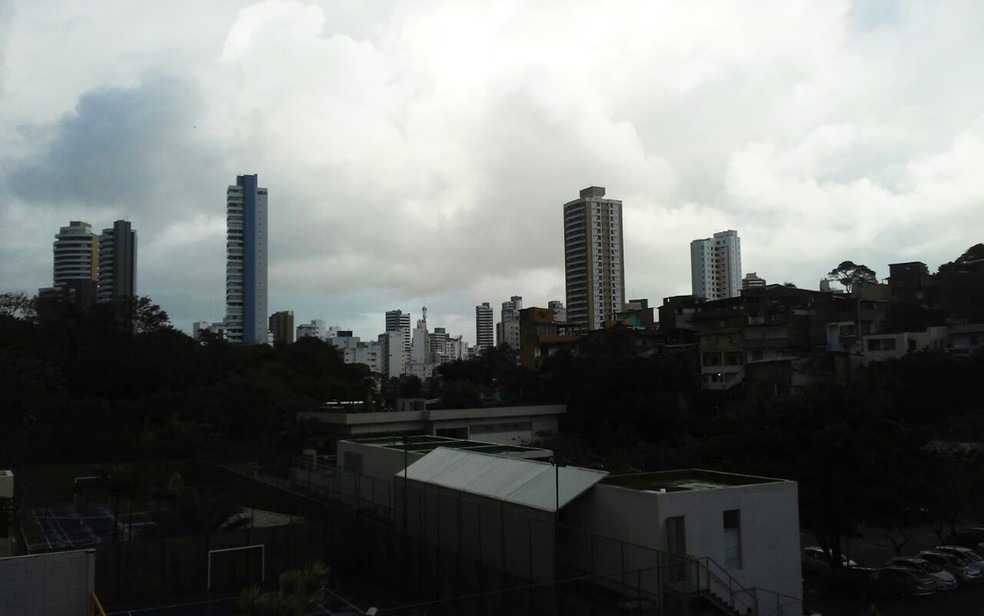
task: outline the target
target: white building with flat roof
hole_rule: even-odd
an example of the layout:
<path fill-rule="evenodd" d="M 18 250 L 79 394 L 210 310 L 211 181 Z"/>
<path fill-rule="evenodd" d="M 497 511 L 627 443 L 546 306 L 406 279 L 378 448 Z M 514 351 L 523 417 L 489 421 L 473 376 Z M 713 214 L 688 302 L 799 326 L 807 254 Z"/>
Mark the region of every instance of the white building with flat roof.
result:
<path fill-rule="evenodd" d="M 721 578 L 730 577 L 742 588 L 750 591 L 734 607 L 743 613 L 746 608 L 759 603 L 758 614 L 778 614 L 765 608 L 785 604 L 798 605 L 802 597 L 798 487 L 795 481 L 694 469 L 672 471 L 610 475 L 570 506 L 567 519 L 572 526 L 676 557 L 696 559 L 708 568 L 703 575 L 714 574 Z M 628 551 L 626 558 L 637 560 L 623 563 L 621 554 L 582 551 L 572 550 L 570 558 L 582 558 L 580 567 L 587 571 L 603 571 L 609 567 L 644 568 L 652 563 L 651 556 L 639 551 Z M 680 583 L 695 583 L 692 571 L 680 570 Z"/>
<path fill-rule="evenodd" d="M 357 413 L 337 413 L 314 411 L 298 413 L 298 421 L 315 420 L 327 426 L 340 438 L 386 434 L 424 434 L 474 440 L 507 445 L 522 445 L 542 436 L 558 434 L 558 418 L 566 413 L 566 405 L 535 405 L 503 407 L 455 409 L 434 409 Z"/>

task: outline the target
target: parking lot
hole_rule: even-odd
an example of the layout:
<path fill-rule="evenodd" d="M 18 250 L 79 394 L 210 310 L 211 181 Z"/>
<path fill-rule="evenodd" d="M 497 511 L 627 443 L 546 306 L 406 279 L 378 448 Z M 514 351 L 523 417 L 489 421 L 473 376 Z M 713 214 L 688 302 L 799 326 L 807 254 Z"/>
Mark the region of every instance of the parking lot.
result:
<path fill-rule="evenodd" d="M 938 593 L 925 597 L 898 597 L 878 599 L 875 603 L 880 616 L 934 616 L 938 615 L 957 616 L 984 614 L 984 585 L 970 587 L 962 587 L 958 590 Z M 862 566 L 878 567 L 897 554 L 881 528 L 861 528 L 861 537 L 853 539 L 845 546 L 845 554 Z M 862 616 L 868 614 L 869 605 L 858 599 L 850 599 L 828 596 L 809 606 L 824 616 Z M 942 543 L 929 524 L 917 527 L 912 538 L 901 550 L 901 555 L 908 556 L 915 555 L 921 550 L 930 549 Z M 802 541 L 803 547 L 817 544 L 810 534 L 804 534 Z"/>

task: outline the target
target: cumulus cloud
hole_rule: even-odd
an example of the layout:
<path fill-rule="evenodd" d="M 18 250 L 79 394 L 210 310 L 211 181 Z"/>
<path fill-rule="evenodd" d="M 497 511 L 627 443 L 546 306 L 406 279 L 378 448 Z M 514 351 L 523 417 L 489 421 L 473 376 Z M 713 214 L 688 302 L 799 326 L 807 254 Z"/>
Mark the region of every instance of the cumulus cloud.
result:
<path fill-rule="evenodd" d="M 606 185 L 609 196 L 624 200 L 627 294 L 652 300 L 689 291 L 689 241 L 732 227 L 741 234 L 744 266 L 770 280 L 810 286 L 835 264 L 849 257 L 884 272 L 889 261 L 920 259 L 934 267 L 981 240 L 984 188 L 976 171 L 984 146 L 981 124 L 984 11 L 973 1 L 938 4 L 874 0 L 801 3 L 767 0 L 755 8 L 709 2 L 628 2 L 612 7 L 588 0 L 484 3 L 231 0 L 145 9 L 118 40 L 105 35 L 126 3 L 101 2 L 97 19 L 57 2 L 44 12 L 20 5 L 4 50 L 7 92 L 0 102 L 2 223 L 29 226 L 12 259 L 40 243 L 39 257 L 18 267 L 16 280 L 48 278 L 50 235 L 70 217 L 104 216 L 126 203 L 142 216 L 141 291 L 153 295 L 185 327 L 192 319 L 222 317 L 224 190 L 237 173 L 257 173 L 270 192 L 271 309 L 293 309 L 299 321 L 320 317 L 374 336 L 386 309 L 429 310 L 429 321 L 473 338 L 473 305 L 521 294 L 529 306 L 564 297 L 561 206 L 587 184 Z M 188 10 L 197 18 L 179 38 L 159 25 Z M 78 50 L 71 71 L 63 71 L 65 40 Z"/>
<path fill-rule="evenodd" d="M 15 196 L 28 201 L 76 207 L 82 205 L 155 207 L 146 201 L 148 196 L 160 192 L 156 187 L 173 183 L 173 178 L 185 175 L 198 164 L 194 134 L 198 103 L 196 90 L 192 85 L 166 74 L 147 75 L 135 88 L 105 88 L 83 94 L 74 109 L 49 126 L 30 128 L 38 141 L 36 148 L 22 159 L 8 159 L 8 183 Z"/>

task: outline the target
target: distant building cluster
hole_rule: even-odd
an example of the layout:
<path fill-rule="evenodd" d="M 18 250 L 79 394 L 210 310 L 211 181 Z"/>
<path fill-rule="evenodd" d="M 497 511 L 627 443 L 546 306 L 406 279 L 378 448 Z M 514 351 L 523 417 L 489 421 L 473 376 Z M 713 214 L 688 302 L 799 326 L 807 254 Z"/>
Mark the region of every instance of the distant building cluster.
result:
<path fill-rule="evenodd" d="M 55 296 L 65 300 L 80 308 L 87 308 L 99 302 L 136 297 L 136 234 L 128 220 L 116 220 L 111 227 L 103 229 L 102 234 L 96 234 L 89 223 L 82 221 L 71 221 L 68 226 L 60 228 L 53 245 L 53 286 L 39 290 L 40 295 Z"/>
<path fill-rule="evenodd" d="M 625 266 L 622 201 L 606 197 L 606 188 L 592 185 L 580 191 L 578 198 L 563 204 L 566 301 L 550 300 L 546 308 L 524 306 L 521 294 L 502 302 L 497 322 L 493 305 L 486 301 L 475 306 L 475 345 L 468 345 L 461 335 L 450 335 L 444 327 L 429 328 L 426 306 L 413 328 L 410 313 L 397 309 L 385 312 L 384 329 L 374 340 L 363 340 L 338 326 L 326 328 L 323 319 L 295 325 L 293 311 L 279 311 L 267 316 L 267 252 L 268 190 L 259 186 L 257 175 L 242 175 L 227 189 L 226 210 L 227 215 L 226 318 L 219 322 L 200 321 L 193 324 L 193 336 L 199 338 L 203 332 L 244 344 L 290 344 L 307 336 L 327 341 L 340 351 L 346 363 L 360 363 L 385 379 L 408 375 L 427 380 L 441 363 L 475 357 L 494 347 L 508 347 L 522 365 L 535 366 L 556 351 L 569 347 L 589 332 L 619 326 L 642 330 L 655 328 L 654 310 L 646 299 L 625 299 Z M 753 273 L 741 279 L 740 239 L 734 229 L 691 243 L 694 296 L 709 301 L 739 296 L 741 289 L 766 285 Z"/>
<path fill-rule="evenodd" d="M 935 276 L 920 262 L 892 264 L 887 285 L 867 281 L 839 293 L 824 279 L 817 291 L 796 288 L 791 284 L 770 284 L 756 272 L 743 273 L 739 232 L 728 229 L 690 242 L 692 295 L 665 298 L 657 310 L 646 298 L 626 299 L 622 201 L 606 197 L 605 187 L 589 186 L 562 207 L 566 298 L 549 301 L 547 307 L 526 306 L 518 293 L 499 305 L 498 320 L 492 302 L 484 301 L 475 305 L 475 344 L 428 323 L 426 306 L 416 323 L 400 308 L 385 312 L 382 333 L 365 342 L 339 326 L 327 327 L 323 319 L 297 324 L 292 310 L 268 313 L 268 190 L 260 186 L 257 175 L 242 175 L 226 190 L 226 235 L 225 318 L 217 322 L 200 321 L 192 324 L 195 339 L 207 334 L 243 344 L 291 344 L 303 338 L 318 338 L 337 348 L 346 363 L 363 364 L 383 379 L 411 375 L 426 381 L 442 363 L 476 357 L 495 347 L 510 349 L 519 363 L 531 368 L 597 330 L 619 328 L 634 331 L 633 343 L 641 353 L 673 353 L 694 366 L 704 388 L 764 387 L 776 392 L 792 390 L 811 379 L 808 365 L 831 353 L 846 365 L 895 357 L 922 349 L 971 352 L 984 343 L 984 315 L 979 314 L 984 298 L 972 289 L 984 288 L 984 260 L 967 259 L 945 266 Z M 129 221 L 119 220 L 97 235 L 88 223 L 73 220 L 55 236 L 53 286 L 44 290 L 82 306 L 136 294 L 136 234 Z"/>

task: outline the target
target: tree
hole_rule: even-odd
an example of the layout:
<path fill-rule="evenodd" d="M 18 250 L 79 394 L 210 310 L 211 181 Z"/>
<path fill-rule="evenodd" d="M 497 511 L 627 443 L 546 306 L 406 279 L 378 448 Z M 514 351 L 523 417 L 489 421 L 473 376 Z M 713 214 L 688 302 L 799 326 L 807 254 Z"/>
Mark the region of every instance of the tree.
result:
<path fill-rule="evenodd" d="M 841 263 L 827 274 L 826 279 L 841 284 L 850 294 L 856 284 L 877 284 L 877 277 L 875 272 L 863 264 L 857 264 L 848 260 Z"/>
<path fill-rule="evenodd" d="M 32 320 L 36 315 L 34 298 L 23 292 L 8 292 L 6 293 L 0 293 L 0 315 L 4 315 L 20 319 Z"/>
<path fill-rule="evenodd" d="M 984 244 L 979 243 L 969 248 L 959 257 L 954 262 L 958 264 L 968 264 L 977 261 L 984 260 Z"/>
<path fill-rule="evenodd" d="M 238 613 L 244 616 L 305 616 L 319 612 L 319 606 L 327 597 L 327 583 L 330 578 L 331 568 L 319 562 L 314 562 L 303 568 L 287 570 L 279 576 L 279 592 L 264 594 L 259 586 L 250 587 L 242 592 L 238 604 Z"/>

